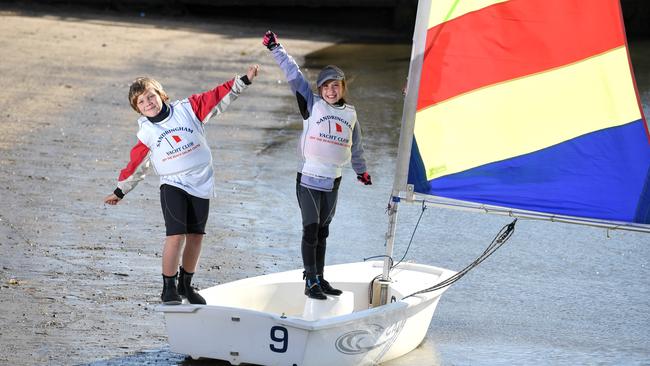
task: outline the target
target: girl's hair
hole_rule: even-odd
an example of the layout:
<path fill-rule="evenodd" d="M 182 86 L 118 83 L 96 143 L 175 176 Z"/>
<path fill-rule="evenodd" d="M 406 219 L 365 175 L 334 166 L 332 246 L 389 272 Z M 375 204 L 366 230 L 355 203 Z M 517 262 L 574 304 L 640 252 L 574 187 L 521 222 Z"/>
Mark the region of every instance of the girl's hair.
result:
<path fill-rule="evenodd" d="M 163 102 L 167 102 L 169 98 L 167 94 L 164 90 L 162 86 L 159 82 L 152 78 L 146 77 L 137 77 L 133 82 L 130 87 L 129 92 L 129 101 L 131 106 L 136 112 L 140 113 L 140 112 L 137 106 L 137 101 L 138 97 L 144 93 L 147 89 L 151 89 L 159 95 Z"/>

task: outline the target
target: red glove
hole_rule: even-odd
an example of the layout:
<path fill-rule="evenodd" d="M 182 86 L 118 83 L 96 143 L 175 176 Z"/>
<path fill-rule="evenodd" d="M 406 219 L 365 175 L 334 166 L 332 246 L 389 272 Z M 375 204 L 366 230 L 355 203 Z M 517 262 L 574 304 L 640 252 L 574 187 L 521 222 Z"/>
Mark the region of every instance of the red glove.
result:
<path fill-rule="evenodd" d="M 271 31 L 270 30 L 265 33 L 265 35 L 263 39 L 263 45 L 267 47 L 267 49 L 272 50 L 279 46 L 276 35 Z"/>
<path fill-rule="evenodd" d="M 363 172 L 365 173 L 357 174 L 357 177 L 358 181 L 359 181 L 365 185 L 372 185 L 371 177 L 367 172 Z"/>

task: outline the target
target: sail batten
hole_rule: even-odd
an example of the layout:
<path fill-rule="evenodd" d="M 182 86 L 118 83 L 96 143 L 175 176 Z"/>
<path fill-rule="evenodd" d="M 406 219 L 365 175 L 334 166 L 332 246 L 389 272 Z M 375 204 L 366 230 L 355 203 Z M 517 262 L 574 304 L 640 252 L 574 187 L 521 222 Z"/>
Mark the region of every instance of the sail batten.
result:
<path fill-rule="evenodd" d="M 576 218 L 569 221 L 627 223 L 650 224 L 650 146 L 645 118 L 641 109 L 629 58 L 619 2 L 615 0 L 596 0 L 588 2 L 572 0 L 449 1 L 437 2 L 431 6 L 419 70 L 418 85 L 409 85 L 405 110 L 414 103 L 408 182 L 414 186 L 416 193 L 531 213 L 539 216 Z M 394 191 L 404 188 L 396 185 Z"/>

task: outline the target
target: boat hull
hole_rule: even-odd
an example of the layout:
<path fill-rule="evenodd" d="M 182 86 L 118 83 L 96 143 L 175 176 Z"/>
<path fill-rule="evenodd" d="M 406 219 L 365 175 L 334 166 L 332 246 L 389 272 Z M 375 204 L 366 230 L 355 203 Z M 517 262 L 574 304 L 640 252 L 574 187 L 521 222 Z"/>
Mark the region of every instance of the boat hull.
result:
<path fill-rule="evenodd" d="M 164 313 L 171 351 L 197 358 L 201 357 L 225 360 L 234 365 L 242 363 L 266 365 L 369 365 L 387 361 L 405 354 L 417 347 L 425 336 L 435 309 L 444 289 L 400 300 L 405 296 L 448 278 L 455 272 L 436 267 L 406 263 L 391 271 L 391 282 L 388 298 L 394 301 L 382 306 L 370 307 L 369 288 L 371 281 L 382 272 L 383 262 L 360 262 L 325 267 L 329 281 L 345 292 L 340 298 L 331 296 L 325 301 L 308 299 L 303 293 L 302 270 L 289 271 L 235 281 L 200 291 L 208 305 L 194 305 L 160 306 L 155 309 Z"/>

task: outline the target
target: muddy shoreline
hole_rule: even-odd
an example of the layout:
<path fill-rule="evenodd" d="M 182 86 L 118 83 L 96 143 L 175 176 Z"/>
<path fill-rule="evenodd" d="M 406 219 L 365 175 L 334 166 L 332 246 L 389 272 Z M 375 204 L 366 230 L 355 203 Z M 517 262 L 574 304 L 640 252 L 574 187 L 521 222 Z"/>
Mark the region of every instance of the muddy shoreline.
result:
<path fill-rule="evenodd" d="M 244 246 L 273 247 L 275 242 L 297 241 L 296 212 L 287 212 L 288 219 L 266 213 L 283 206 L 273 203 L 293 199 L 290 187 L 278 187 L 261 179 L 268 176 L 285 177 L 294 173 L 293 155 L 284 161 L 268 158 L 278 139 L 297 128 L 287 114 L 296 112 L 279 70 L 260 43 L 262 34 L 271 25 L 238 21 L 206 22 L 191 18 L 157 18 L 81 12 L 68 13 L 9 9 L 0 10 L 0 47 L 4 53 L 0 68 L 0 99 L 3 103 L 0 143 L 0 188 L 3 198 L 0 214 L 0 301 L 5 309 L 0 316 L 0 363 L 12 365 L 59 365 L 84 364 L 132 358 L 141 351 L 166 349 L 167 342 L 162 315 L 153 311 L 159 301 L 161 252 L 165 229 L 159 206 L 156 177 L 149 177 L 117 207 L 104 206 L 101 199 L 114 189 L 117 174 L 127 161 L 130 147 L 135 143 L 136 115 L 128 106 L 126 95 L 130 80 L 141 75 L 151 75 L 160 80 L 174 100 L 211 87 L 245 71 L 248 64 L 259 63 L 262 69 L 254 84 L 219 120 L 212 120 L 207 130 L 215 158 L 217 198 L 213 199 L 196 285 L 203 287 L 277 270 L 300 267 L 299 257 L 248 251 Z M 345 39 L 344 32 L 326 34 L 304 26 L 279 25 L 274 28 L 299 62 L 308 53 Z M 269 197 L 263 203 L 257 197 Z"/>

